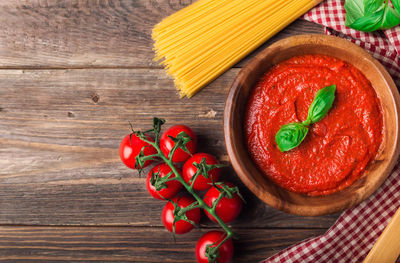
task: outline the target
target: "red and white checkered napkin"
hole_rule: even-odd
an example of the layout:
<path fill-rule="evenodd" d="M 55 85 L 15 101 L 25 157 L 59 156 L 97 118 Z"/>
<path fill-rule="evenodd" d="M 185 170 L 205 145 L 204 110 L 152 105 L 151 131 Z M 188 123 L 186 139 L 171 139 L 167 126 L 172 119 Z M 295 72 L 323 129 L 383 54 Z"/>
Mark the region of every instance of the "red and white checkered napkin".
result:
<path fill-rule="evenodd" d="M 278 262 L 304 263 L 308 262 L 312 263 L 321 262 L 341 262 L 345 263 L 352 262 L 362 262 L 370 250 L 377 239 L 383 231 L 400 205 L 400 167 L 398 163 L 392 173 L 375 194 L 357 206 L 353 208 L 346 210 L 326 233 L 318 237 L 309 239 L 288 248 L 263 261 L 263 263 Z"/>
<path fill-rule="evenodd" d="M 344 1 L 338 0 L 326 0 L 303 16 L 306 20 L 320 24 L 325 27 L 325 32 L 330 35 L 334 35 L 345 38 L 367 50 L 378 60 L 382 63 L 398 85 L 400 84 L 400 26 L 387 30 L 369 33 L 354 30 L 345 26 L 345 16 Z"/>
<path fill-rule="evenodd" d="M 324 235 L 306 240 L 288 248 L 263 261 L 263 263 L 276 262 L 303 262 L 362 262 L 400 205 L 400 163 L 399 161 L 392 173 L 374 195 L 357 206 L 345 211 L 328 231 Z M 344 26 L 345 16 L 344 1 L 336 0 L 327 0 L 302 17 L 305 19 L 323 25 L 327 34 L 339 36 L 345 38 L 367 50 L 384 65 L 395 81 L 400 84 L 400 34 L 400 26 L 382 32 L 366 33 L 357 31 Z"/>

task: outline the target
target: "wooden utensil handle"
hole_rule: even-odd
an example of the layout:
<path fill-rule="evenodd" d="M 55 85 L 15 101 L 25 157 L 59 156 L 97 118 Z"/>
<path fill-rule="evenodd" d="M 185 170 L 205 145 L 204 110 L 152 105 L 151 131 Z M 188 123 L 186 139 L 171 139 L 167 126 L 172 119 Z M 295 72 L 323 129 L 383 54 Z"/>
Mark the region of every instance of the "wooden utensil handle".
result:
<path fill-rule="evenodd" d="M 399 208 L 381 235 L 376 242 L 364 261 L 364 263 L 371 263 L 375 262 L 386 263 L 394 263 L 400 254 L 400 208 Z"/>

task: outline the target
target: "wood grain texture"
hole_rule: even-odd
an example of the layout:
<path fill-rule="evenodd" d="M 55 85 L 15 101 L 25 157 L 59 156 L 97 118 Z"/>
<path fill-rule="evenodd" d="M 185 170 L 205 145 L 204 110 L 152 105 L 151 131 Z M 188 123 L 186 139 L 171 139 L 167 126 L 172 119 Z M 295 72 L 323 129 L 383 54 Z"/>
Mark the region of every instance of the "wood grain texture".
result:
<path fill-rule="evenodd" d="M 68 1 L 48 0 L 46 1 L 1 1 L 0 6 L 0 68 L 76 68 L 99 67 L 120 67 L 124 68 L 141 67 L 159 67 L 157 63 L 153 61 L 151 30 L 154 25 L 170 14 L 191 3 L 191 0 L 180 1 L 174 0 L 95 0 L 91 1 L 81 0 Z M 322 33 L 321 27 L 306 21 L 298 21 L 271 40 L 266 45 L 287 36 L 302 33 Z"/>
<path fill-rule="evenodd" d="M 0 261 L 13 261 L 56 262 L 188 262 L 195 262 L 194 248 L 197 241 L 204 232 L 204 229 L 196 230 L 186 235 L 178 236 L 175 243 L 171 234 L 162 228 L 114 227 L 105 228 L 93 227 L 4 227 L 0 228 Z M 312 230 L 308 229 L 290 230 L 258 229 L 243 229 L 238 231 L 241 238 L 235 244 L 235 262 L 257 262 L 288 246 L 293 242 L 324 233 L 323 230 Z"/>
<path fill-rule="evenodd" d="M 192 127 L 198 135 L 200 151 L 210 152 L 224 161 L 228 161 L 224 145 L 222 130 L 222 117 L 224 97 L 238 69 L 233 69 L 222 76 L 192 99 L 178 100 L 170 81 L 160 69 L 76 69 L 72 70 L 0 70 L 0 167 L 0 224 L 78 225 L 118 225 L 161 226 L 159 216 L 162 204 L 148 195 L 145 188 L 145 178 L 138 178 L 138 174 L 127 168 L 120 162 L 117 149 L 121 139 L 129 130 L 129 120 L 138 129 L 149 128 L 153 116 L 167 118 L 168 124 L 183 123 Z M 280 227 L 297 228 L 306 227 L 325 228 L 332 224 L 337 215 L 332 215 L 321 218 L 301 218 L 283 213 L 262 204 L 248 191 L 242 187 L 249 204 L 234 225 L 240 227 Z M 225 168 L 223 174 L 226 179 L 239 183 L 238 179 L 231 168 Z"/>
<path fill-rule="evenodd" d="M 190 100 L 179 100 L 172 82 L 154 61 L 150 34 L 152 26 L 168 15 L 189 4 L 192 0 L 103 0 L 83 1 L 48 0 L 44 1 L 0 1 L 0 261 L 13 262 L 104 262 L 108 261 L 129 262 L 194 262 L 193 247 L 201 233 L 216 226 L 203 219 L 201 229 L 177 239 L 176 245 L 161 225 L 160 216 L 163 203 L 153 199 L 146 193 L 144 179 L 120 163 L 117 150 L 119 142 L 129 130 L 129 120 L 138 130 L 150 127 L 153 116 L 166 118 L 169 125 L 180 123 L 191 126 L 198 135 L 200 150 L 212 153 L 225 163 L 229 162 L 225 149 L 222 118 L 225 99 L 229 86 L 239 69 L 230 70 Z M 256 262 L 300 240 L 323 233 L 337 218 L 338 214 L 315 218 L 293 216 L 264 205 L 241 184 L 241 188 L 248 203 L 243 213 L 232 225 L 242 237 L 236 244 L 235 262 Z M 240 67 L 262 48 L 287 36 L 305 33 L 324 33 L 320 26 L 304 21 L 298 20 L 235 66 Z M 240 183 L 230 166 L 224 169 L 223 178 Z"/>

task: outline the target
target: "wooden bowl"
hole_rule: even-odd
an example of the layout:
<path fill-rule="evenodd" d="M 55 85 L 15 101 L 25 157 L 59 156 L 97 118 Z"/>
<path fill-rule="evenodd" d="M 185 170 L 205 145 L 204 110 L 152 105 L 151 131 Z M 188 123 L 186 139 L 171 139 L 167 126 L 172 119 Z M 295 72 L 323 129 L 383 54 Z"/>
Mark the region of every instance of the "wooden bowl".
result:
<path fill-rule="evenodd" d="M 393 169 L 399 154 L 399 113 L 400 97 L 397 89 L 391 77 L 382 65 L 361 48 L 346 40 L 332 36 L 318 35 L 301 35 L 284 39 L 275 43 L 259 53 L 239 72 L 232 85 L 226 101 L 224 113 L 224 132 L 227 151 L 234 169 L 245 185 L 257 196 L 263 201 L 274 208 L 295 214 L 313 216 L 326 214 L 340 211 L 358 204 L 372 194 L 384 181 Z M 362 177 L 355 181 L 351 186 L 333 194 L 322 196 L 308 196 L 288 191 L 272 182 L 259 170 L 248 153 L 243 131 L 244 125 L 244 116 L 249 94 L 262 75 L 274 65 L 291 57 L 306 54 L 323 54 L 336 57 L 351 64 L 360 70 L 372 84 L 381 102 L 384 122 L 384 134 L 381 148 L 375 160 L 368 165 Z"/>

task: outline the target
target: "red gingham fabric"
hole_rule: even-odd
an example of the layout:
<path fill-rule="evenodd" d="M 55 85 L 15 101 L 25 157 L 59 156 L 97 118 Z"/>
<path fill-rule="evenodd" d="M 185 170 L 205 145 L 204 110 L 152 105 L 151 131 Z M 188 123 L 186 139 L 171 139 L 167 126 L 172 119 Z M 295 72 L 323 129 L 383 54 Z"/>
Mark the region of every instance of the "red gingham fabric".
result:
<path fill-rule="evenodd" d="M 326 233 L 318 237 L 309 239 L 288 248 L 263 261 L 263 263 L 269 263 L 273 262 L 278 263 L 305 263 L 330 262 L 334 263 L 341 262 L 345 263 L 352 262 L 362 262 L 372 247 L 375 242 L 389 222 L 391 218 L 400 206 L 400 167 L 398 163 L 392 173 L 376 193 L 356 207 L 346 210 Z"/>
<path fill-rule="evenodd" d="M 345 263 L 352 262 L 362 262 L 400 205 L 400 162 L 398 162 L 392 173 L 376 193 L 356 207 L 346 210 L 326 233 L 318 237 L 309 239 L 288 248 L 263 261 L 263 263 L 278 262 L 304 263 L 327 262 L 341 262 Z M 398 53 L 400 52 L 400 26 L 382 32 L 366 33 L 357 31 L 344 26 L 345 16 L 344 1 L 336 0 L 327 0 L 302 17 L 305 19 L 323 25 L 327 34 L 343 37 L 367 50 L 384 65 L 399 86 L 400 80 L 400 61 Z"/>

